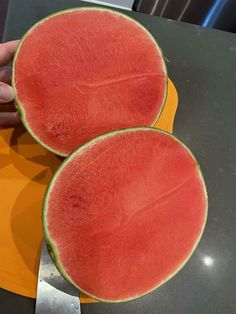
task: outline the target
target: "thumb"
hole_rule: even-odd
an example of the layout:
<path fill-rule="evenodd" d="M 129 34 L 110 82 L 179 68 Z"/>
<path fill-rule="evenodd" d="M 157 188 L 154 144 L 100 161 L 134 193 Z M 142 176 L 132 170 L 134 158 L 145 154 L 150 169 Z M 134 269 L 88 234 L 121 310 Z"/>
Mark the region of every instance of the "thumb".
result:
<path fill-rule="evenodd" d="M 6 103 L 12 101 L 14 98 L 14 92 L 12 88 L 12 87 L 4 83 L 0 82 L 0 103 Z"/>

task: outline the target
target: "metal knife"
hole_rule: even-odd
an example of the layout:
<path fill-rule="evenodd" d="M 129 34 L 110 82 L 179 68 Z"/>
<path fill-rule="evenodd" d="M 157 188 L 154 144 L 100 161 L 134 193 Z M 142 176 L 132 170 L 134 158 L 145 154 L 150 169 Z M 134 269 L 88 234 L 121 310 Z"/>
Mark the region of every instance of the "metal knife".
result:
<path fill-rule="evenodd" d="M 57 270 L 50 257 L 48 253 L 45 241 L 43 241 L 39 270 L 37 290 L 36 304 L 36 308 L 35 313 L 38 314 L 81 314 L 81 309 L 80 305 L 79 292 L 63 278 Z"/>

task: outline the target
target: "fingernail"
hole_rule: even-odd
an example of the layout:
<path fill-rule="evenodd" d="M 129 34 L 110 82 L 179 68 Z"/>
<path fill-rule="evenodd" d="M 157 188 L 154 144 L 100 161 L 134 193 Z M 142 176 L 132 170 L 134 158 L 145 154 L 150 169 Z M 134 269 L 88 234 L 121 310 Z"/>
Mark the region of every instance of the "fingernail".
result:
<path fill-rule="evenodd" d="M 13 100 L 14 98 L 14 92 L 13 90 L 9 85 L 5 84 L 4 85 L 0 85 L 0 102 L 9 102 Z"/>

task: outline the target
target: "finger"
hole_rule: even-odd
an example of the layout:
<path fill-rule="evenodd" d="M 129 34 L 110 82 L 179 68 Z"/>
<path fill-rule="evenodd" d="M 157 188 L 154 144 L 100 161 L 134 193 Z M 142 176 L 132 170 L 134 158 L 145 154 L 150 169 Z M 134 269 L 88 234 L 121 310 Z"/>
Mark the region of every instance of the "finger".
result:
<path fill-rule="evenodd" d="M 0 82 L 9 83 L 10 83 L 12 75 L 12 68 L 8 66 L 9 67 L 6 67 L 0 68 Z"/>
<path fill-rule="evenodd" d="M 21 123 L 20 117 L 19 116 L 17 112 L 13 112 L 7 113 L 3 112 L 5 113 L 0 113 L 0 127 L 5 126 L 9 126 L 16 125 L 20 123 Z"/>
<path fill-rule="evenodd" d="M 19 40 L 13 40 L 15 41 L 11 41 L 4 43 L 0 44 L 0 66 L 3 66 L 8 64 L 12 59 L 19 43 Z"/>
<path fill-rule="evenodd" d="M 13 100 L 14 98 L 14 91 L 11 86 L 8 85 L 4 83 L 0 82 L 0 103 L 7 103 Z"/>
<path fill-rule="evenodd" d="M 17 111 L 16 107 L 14 103 L 15 102 L 12 102 L 8 103 L 4 103 L 0 104 L 0 113 L 3 112 L 12 112 Z"/>

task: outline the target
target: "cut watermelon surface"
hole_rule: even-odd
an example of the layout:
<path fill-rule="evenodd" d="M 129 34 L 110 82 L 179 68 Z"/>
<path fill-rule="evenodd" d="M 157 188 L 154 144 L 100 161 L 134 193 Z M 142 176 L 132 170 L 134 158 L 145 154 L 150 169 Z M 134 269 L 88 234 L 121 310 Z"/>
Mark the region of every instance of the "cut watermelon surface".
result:
<path fill-rule="evenodd" d="M 197 162 L 187 147 L 174 137 L 162 131 L 149 128 L 133 128 L 114 132 L 99 137 L 82 146 L 66 159 L 52 180 L 45 198 L 43 214 L 44 233 L 52 257 L 61 274 L 75 286 L 89 295 L 103 301 L 116 302 L 126 301 L 143 295 L 155 289 L 174 275 L 188 260 L 200 239 L 205 225 L 207 213 L 207 196 L 204 181 Z"/>
<path fill-rule="evenodd" d="M 16 103 L 25 126 L 38 141 L 53 152 L 65 156 L 82 144 L 101 134 L 114 130 L 134 126 L 150 126 L 154 124 L 162 109 L 166 95 L 167 74 L 161 51 L 150 33 L 136 21 L 120 13 L 106 9 L 92 8 L 84 8 L 63 11 L 44 19 L 31 28 L 21 41 L 15 58 L 13 70 L 13 85 L 16 95 Z"/>

